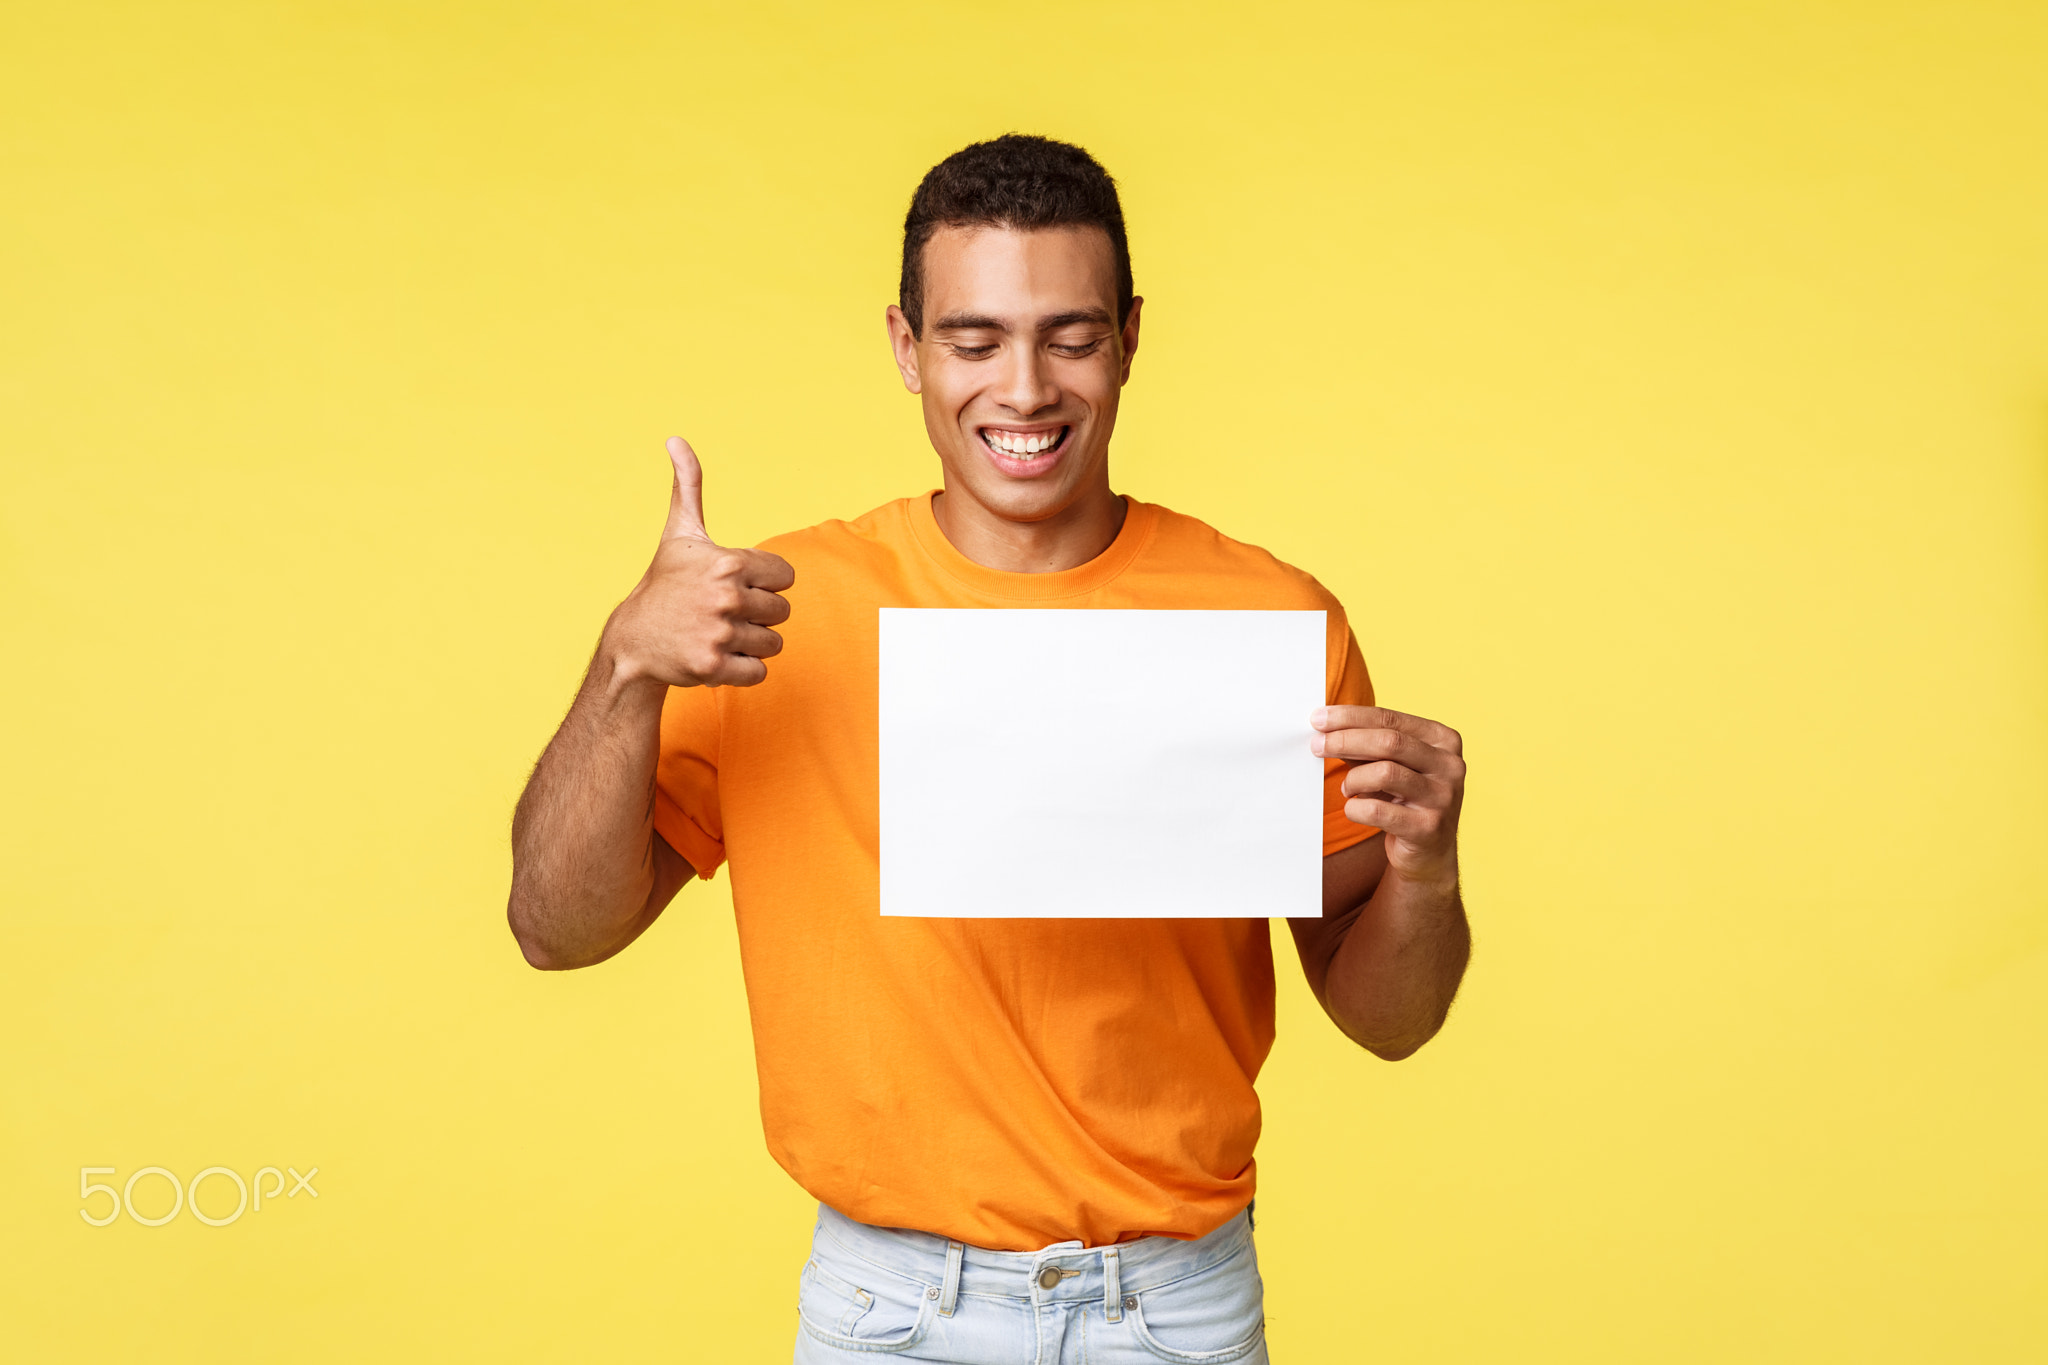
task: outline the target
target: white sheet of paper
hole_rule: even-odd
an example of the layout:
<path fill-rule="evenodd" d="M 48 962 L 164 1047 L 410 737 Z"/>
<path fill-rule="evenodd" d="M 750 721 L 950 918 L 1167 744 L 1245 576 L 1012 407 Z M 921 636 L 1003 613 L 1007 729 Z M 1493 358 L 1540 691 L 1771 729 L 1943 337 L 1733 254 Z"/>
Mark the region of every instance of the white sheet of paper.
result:
<path fill-rule="evenodd" d="M 1319 916 L 1321 894 L 1322 761 L 1309 751 L 1311 711 L 1325 702 L 1325 612 L 882 608 L 879 626 L 880 913 L 890 916 L 1116 918 Z"/>

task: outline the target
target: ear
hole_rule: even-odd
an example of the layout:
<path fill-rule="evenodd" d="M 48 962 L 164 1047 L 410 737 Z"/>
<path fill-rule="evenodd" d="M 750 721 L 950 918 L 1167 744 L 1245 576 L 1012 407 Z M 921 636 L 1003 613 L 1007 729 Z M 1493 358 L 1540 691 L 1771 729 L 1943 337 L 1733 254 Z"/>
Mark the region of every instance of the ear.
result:
<path fill-rule="evenodd" d="M 1140 330 L 1140 317 L 1144 300 L 1140 297 L 1134 297 L 1121 332 L 1122 353 L 1119 385 L 1128 384 L 1134 354 L 1138 346 Z"/>
<path fill-rule="evenodd" d="M 918 367 L 917 340 L 900 306 L 892 304 L 886 308 L 885 318 L 894 358 L 906 390 L 913 394 L 921 394 L 921 379 Z"/>

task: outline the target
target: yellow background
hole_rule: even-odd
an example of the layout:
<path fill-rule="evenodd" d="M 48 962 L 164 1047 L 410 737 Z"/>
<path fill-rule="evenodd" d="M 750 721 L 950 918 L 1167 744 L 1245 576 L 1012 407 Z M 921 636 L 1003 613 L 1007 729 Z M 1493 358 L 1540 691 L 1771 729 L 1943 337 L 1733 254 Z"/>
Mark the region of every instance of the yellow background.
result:
<path fill-rule="evenodd" d="M 705 454 L 712 531 L 741 543 L 930 486 L 936 467 L 882 339 L 903 205 L 922 170 L 963 142 L 1014 128 L 1079 140 L 1121 177 L 1148 326 L 1114 450 L 1118 487 L 1207 519 L 1316 573 L 1349 604 L 1385 700 L 1461 726 L 1474 767 L 1465 833 L 1478 956 L 1447 1032 L 1396 1068 L 1350 1049 L 1288 973 L 1267 1096 L 1260 1213 L 1274 1349 L 1282 1361 L 2027 1361 L 2048 1351 L 2048 192 L 2048 9 L 2036 3 L 1431 3 L 1362 5 L 28 5 L 0 11 L 0 618 L 6 737 L 0 808 L 0 1353 L 19 1360 L 786 1360 L 810 1206 L 762 1151 L 725 881 L 692 890 L 623 958 L 562 977 L 529 972 L 502 925 L 509 808 L 611 605 L 638 576 L 663 519 L 669 432 Z M 77 1168 L 320 1166 L 316 1189 L 224 1227 L 82 1223 Z"/>

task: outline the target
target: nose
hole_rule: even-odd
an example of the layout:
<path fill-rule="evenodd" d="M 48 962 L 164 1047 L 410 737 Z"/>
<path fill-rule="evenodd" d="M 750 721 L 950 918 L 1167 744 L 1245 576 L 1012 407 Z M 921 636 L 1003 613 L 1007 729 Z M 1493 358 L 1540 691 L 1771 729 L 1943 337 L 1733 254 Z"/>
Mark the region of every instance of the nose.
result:
<path fill-rule="evenodd" d="M 1034 346 L 1010 348 L 1004 362 L 1005 368 L 992 397 L 1023 418 L 1059 403 L 1060 392 L 1039 349 Z"/>

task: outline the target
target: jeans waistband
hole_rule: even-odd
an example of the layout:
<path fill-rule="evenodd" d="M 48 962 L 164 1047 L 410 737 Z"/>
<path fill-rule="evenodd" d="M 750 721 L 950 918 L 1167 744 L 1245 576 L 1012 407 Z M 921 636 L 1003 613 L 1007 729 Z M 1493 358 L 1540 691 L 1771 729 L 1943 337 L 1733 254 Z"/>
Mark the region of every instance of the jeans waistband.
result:
<path fill-rule="evenodd" d="M 818 1235 L 844 1253 L 942 1292 L 941 1313 L 950 1317 L 957 1295 L 1001 1296 L 1033 1301 L 1098 1300 L 1109 1305 L 1112 1319 L 1121 1317 L 1122 1296 L 1156 1289 L 1220 1263 L 1245 1250 L 1252 1240 L 1249 1212 L 1241 1212 L 1205 1236 L 1191 1240 L 1152 1236 L 1111 1246 L 1088 1247 L 1077 1241 L 1059 1243 L 1033 1251 L 1009 1252 L 979 1248 L 920 1231 L 877 1227 L 856 1222 L 826 1205 L 819 1206 Z"/>

